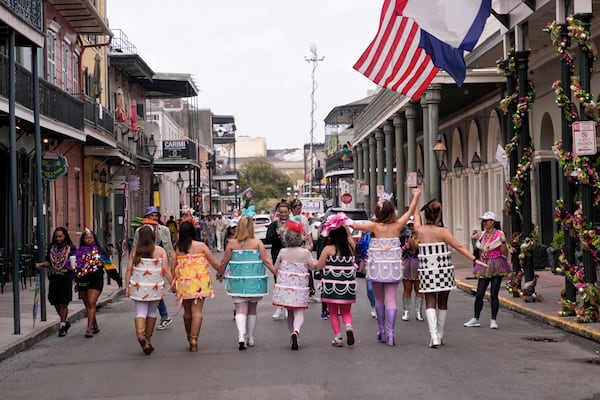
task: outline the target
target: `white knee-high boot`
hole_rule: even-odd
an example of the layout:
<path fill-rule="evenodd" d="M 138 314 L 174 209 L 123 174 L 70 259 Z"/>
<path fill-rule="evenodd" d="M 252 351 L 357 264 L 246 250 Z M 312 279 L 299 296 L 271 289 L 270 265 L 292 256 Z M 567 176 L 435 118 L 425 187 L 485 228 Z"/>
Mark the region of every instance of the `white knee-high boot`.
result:
<path fill-rule="evenodd" d="M 255 344 L 254 339 L 255 328 L 256 328 L 257 315 L 253 314 L 255 315 L 248 315 L 247 326 L 248 324 L 248 332 L 247 334 L 248 338 L 247 342 L 248 346 L 252 347 Z"/>
<path fill-rule="evenodd" d="M 431 338 L 430 340 L 429 347 L 436 348 L 440 345 L 439 338 L 437 332 L 437 314 L 435 308 L 426 308 L 426 317 Z"/>
<path fill-rule="evenodd" d="M 235 317 L 236 326 L 238 331 L 238 335 L 239 349 L 244 351 L 245 347 L 246 326 L 247 320 L 247 315 L 239 313 L 237 313 Z"/>
<path fill-rule="evenodd" d="M 437 335 L 439 339 L 440 344 L 443 345 L 444 343 L 443 337 L 444 335 L 444 328 L 447 314 L 447 310 L 439 310 L 438 308 L 437 313 Z"/>

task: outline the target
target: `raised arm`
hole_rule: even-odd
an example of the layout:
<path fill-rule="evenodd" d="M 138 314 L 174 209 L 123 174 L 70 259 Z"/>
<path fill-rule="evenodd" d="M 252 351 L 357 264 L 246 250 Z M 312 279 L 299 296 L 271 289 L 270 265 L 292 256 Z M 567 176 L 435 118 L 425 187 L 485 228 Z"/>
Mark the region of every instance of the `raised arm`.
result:
<path fill-rule="evenodd" d="M 475 263 L 479 264 L 483 266 L 487 266 L 487 264 L 478 259 L 470 252 L 461 243 L 457 241 L 447 229 L 443 228 L 438 228 L 444 230 L 443 237 L 447 244 L 452 247 L 468 259 Z"/>
<path fill-rule="evenodd" d="M 408 209 L 396 222 L 401 227 L 405 226 L 410 216 L 414 215 L 414 214 L 418 208 L 418 203 L 421 193 L 421 188 L 413 188 L 412 191 L 413 197 Z"/>

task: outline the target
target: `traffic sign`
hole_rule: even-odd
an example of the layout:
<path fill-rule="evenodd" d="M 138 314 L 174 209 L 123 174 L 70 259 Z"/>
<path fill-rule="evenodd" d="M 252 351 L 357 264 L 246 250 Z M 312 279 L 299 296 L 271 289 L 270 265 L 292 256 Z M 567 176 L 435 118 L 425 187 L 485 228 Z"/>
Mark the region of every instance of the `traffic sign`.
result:
<path fill-rule="evenodd" d="M 352 201 L 352 195 L 349 193 L 344 193 L 343 195 L 342 193 L 341 199 L 342 203 L 347 204 L 351 203 Z"/>

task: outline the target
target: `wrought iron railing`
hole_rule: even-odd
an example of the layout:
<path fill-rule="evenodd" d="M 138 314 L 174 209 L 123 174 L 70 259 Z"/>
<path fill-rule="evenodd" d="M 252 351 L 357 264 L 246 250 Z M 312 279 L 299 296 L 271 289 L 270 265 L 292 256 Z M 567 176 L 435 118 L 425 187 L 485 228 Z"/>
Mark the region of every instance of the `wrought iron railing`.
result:
<path fill-rule="evenodd" d="M 353 160 L 352 153 L 348 152 L 348 153 L 339 152 L 329 157 L 326 160 L 326 172 L 353 169 Z"/>
<path fill-rule="evenodd" d="M 43 31 L 42 14 L 43 16 L 43 7 L 42 0 L 0 0 L 0 2 L 21 18 L 39 31 Z"/>

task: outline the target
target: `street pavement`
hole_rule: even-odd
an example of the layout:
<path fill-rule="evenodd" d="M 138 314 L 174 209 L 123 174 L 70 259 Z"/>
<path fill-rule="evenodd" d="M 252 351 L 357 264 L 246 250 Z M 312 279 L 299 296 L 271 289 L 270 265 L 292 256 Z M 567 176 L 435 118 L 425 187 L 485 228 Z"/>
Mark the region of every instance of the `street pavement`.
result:
<path fill-rule="evenodd" d="M 34 279 L 26 281 L 26 287 L 21 286 L 19 291 L 20 333 L 15 335 L 14 303 L 12 287 L 10 283 L 5 286 L 4 293 L 0 294 L 0 362 L 12 356 L 49 336 L 57 334 L 59 319 L 53 307 L 47 302 L 46 321 L 40 321 L 40 310 L 34 325 L 32 313 L 35 285 Z M 574 317 L 558 317 L 560 292 L 564 285 L 564 277 L 553 274 L 549 269 L 536 271 L 538 278 L 536 292 L 543 297 L 543 301 L 526 303 L 522 298 L 515 298 L 502 287 L 500 293 L 500 306 L 528 317 L 559 328 L 563 330 L 600 343 L 600 323 L 582 324 L 575 321 Z M 472 266 L 468 259 L 457 253 L 453 253 L 457 286 L 460 290 L 470 293 L 475 293 L 477 281 L 471 274 Z M 124 294 L 124 290 L 119 288 L 113 281 L 110 285 L 106 284 L 98 302 L 99 309 L 114 301 Z M 85 318 L 85 310 L 82 302 L 74 293 L 74 300 L 69 307 L 69 319 L 71 323 Z M 123 270 L 127 263 L 126 256 L 121 263 Z M 482 324 L 488 323 L 482 319 Z"/>

